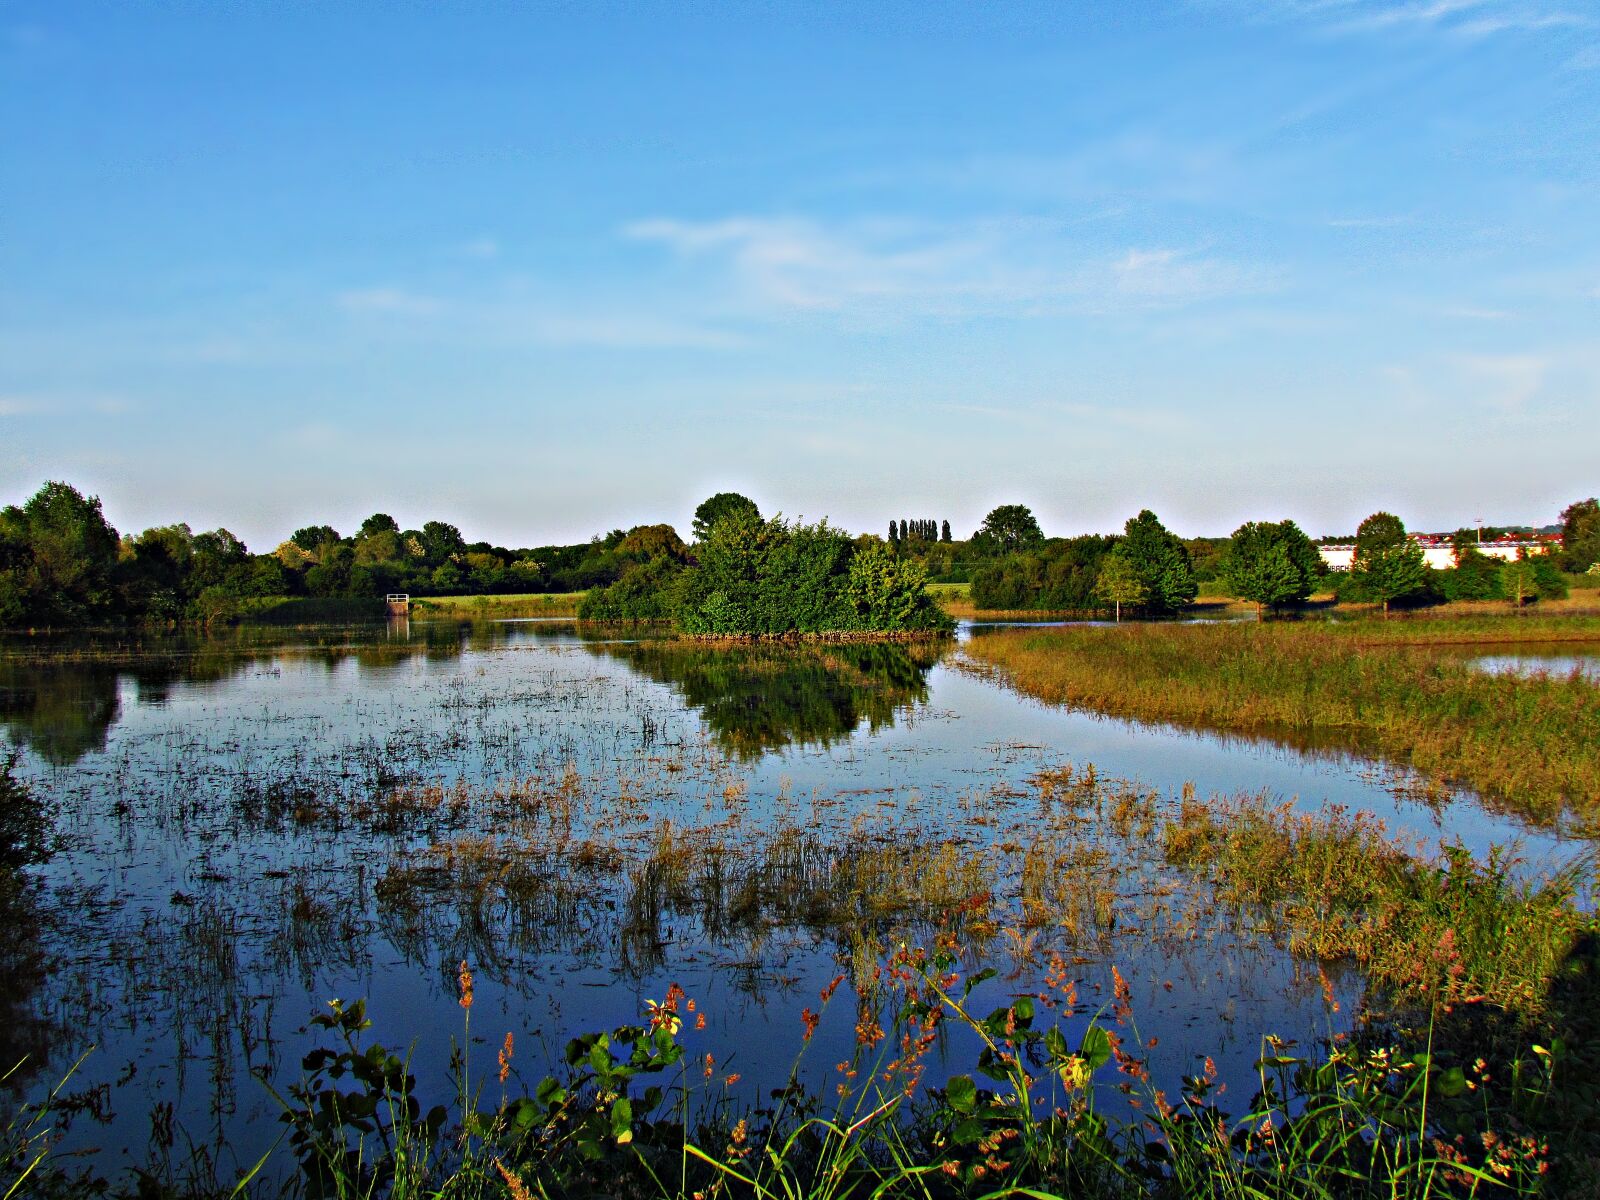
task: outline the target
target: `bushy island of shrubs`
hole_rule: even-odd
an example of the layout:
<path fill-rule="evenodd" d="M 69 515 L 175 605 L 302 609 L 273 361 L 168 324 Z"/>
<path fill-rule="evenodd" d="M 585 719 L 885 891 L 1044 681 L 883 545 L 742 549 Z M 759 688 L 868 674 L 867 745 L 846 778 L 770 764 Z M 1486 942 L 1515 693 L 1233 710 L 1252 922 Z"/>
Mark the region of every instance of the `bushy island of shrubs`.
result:
<path fill-rule="evenodd" d="M 920 637 L 948 632 L 952 622 L 926 589 L 927 568 L 873 536 L 854 538 L 822 521 L 811 525 L 763 516 L 748 502 L 710 520 L 696 519 L 697 542 L 691 549 L 666 525 L 635 529 L 616 551 L 627 564 L 614 584 L 587 592 L 578 612 L 581 619 L 596 621 L 670 621 L 684 634 L 710 638 L 776 638 Z"/>

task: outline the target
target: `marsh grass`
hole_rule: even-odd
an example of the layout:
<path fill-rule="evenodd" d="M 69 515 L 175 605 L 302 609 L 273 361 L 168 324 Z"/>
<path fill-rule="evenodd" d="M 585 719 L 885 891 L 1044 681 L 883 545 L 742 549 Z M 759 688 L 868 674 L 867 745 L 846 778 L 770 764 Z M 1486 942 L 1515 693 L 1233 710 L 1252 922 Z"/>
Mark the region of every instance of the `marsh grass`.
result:
<path fill-rule="evenodd" d="M 364 1003 L 333 1002 L 312 1020 L 328 1042 L 305 1057 L 302 1076 L 278 1094 L 300 1193 L 323 1200 L 468 1200 L 592 1195 L 689 1200 L 995 1197 L 1330 1198 L 1384 1195 L 1399 1200 L 1449 1195 L 1539 1195 L 1548 1181 L 1581 1182 L 1538 1125 L 1545 1103 L 1567 1070 L 1562 1054 L 1540 1047 L 1502 1077 L 1482 1062 L 1458 1066 L 1428 1041 L 1421 1047 L 1336 1036 L 1305 1051 L 1270 1034 L 1262 1039 L 1254 1096 L 1232 1109 L 1209 1056 L 1164 1090 L 1150 1075 L 1129 988 L 1117 972 L 1112 1003 L 1088 1010 L 1063 959 L 1052 958 L 1040 989 L 981 1007 L 975 991 L 996 973 L 972 961 L 972 948 L 947 929 L 924 948 L 903 944 L 862 965 L 851 992 L 838 975 L 800 1016 L 787 1083 L 754 1108 L 734 1104 L 701 1008 L 675 984 L 633 1024 L 574 1037 L 559 1064 L 533 1064 L 537 1082 L 526 1086 L 512 1038 L 498 1042 L 497 1071 L 473 1063 L 473 969 L 463 960 L 457 973 L 462 1024 L 445 1093 L 427 1096 L 403 1055 L 375 1041 Z M 812 1036 L 825 1019 L 854 1021 L 853 1046 L 822 1087 L 800 1083 Z M 967 1068 L 930 1080 L 929 1066 L 954 1056 Z M 1128 1102 L 1115 1112 L 1100 1103 L 1113 1090 Z"/>
<path fill-rule="evenodd" d="M 968 659 L 999 670 L 1012 685 L 1039 699 L 1117 716 L 1271 738 L 1294 745 L 1367 752 L 1413 770 L 1444 788 L 1470 787 L 1506 811 L 1546 825 L 1570 816 L 1580 829 L 1600 830 L 1600 704 L 1594 683 L 1578 676 L 1490 675 L 1445 648 L 1553 642 L 1600 636 L 1600 622 L 1506 617 L 1431 621 L 1124 626 L 1000 632 L 968 643 Z"/>
<path fill-rule="evenodd" d="M 1431 858 L 1418 858 L 1367 814 L 1334 808 L 1310 815 L 1256 797 L 1206 805 L 1188 798 L 1163 824 L 1160 834 L 1166 858 L 1210 884 L 1216 904 L 1256 912 L 1297 956 L 1323 962 L 1342 960 L 1358 963 L 1369 979 L 1402 1001 L 1437 994 L 1449 1002 L 1487 1003 L 1527 1019 L 1537 1017 L 1555 975 L 1593 919 L 1576 901 L 1591 860 L 1583 858 L 1542 879 L 1519 878 L 1512 854 L 1495 847 L 1481 863 L 1459 846 L 1447 846 Z"/>
<path fill-rule="evenodd" d="M 854 1048 L 823 1082 L 801 1086 L 801 1063 L 839 982 L 803 1013 L 787 1082 L 746 1108 L 689 999 L 675 988 L 636 1025 L 582 1035 L 531 1087 L 523 1084 L 507 1041 L 497 1076 L 471 1067 L 471 1025 L 456 1044 L 453 1086 L 442 1096 L 424 1096 L 404 1055 L 375 1046 L 361 1006 L 339 1004 L 317 1020 L 333 1043 L 305 1057 L 305 1076 L 282 1092 L 299 1188 L 306 1196 L 363 1198 L 605 1195 L 709 1200 L 1030 1195 L 1308 1197 L 1534 1192 L 1550 1162 L 1548 1116 L 1593 1123 L 1554 1106 L 1573 1054 L 1548 1031 L 1545 1000 L 1591 921 L 1576 908 L 1569 879 L 1521 882 L 1504 857 L 1422 856 L 1366 818 L 1335 810 L 1305 816 L 1251 797 L 1202 801 L 1190 789 L 1171 797 L 1100 775 L 1092 765 L 1060 764 L 1037 773 L 1020 793 L 973 793 L 966 809 L 995 839 L 982 845 L 858 815 L 837 825 L 747 826 L 738 794 L 718 821 L 698 827 L 649 820 L 645 779 L 614 778 L 608 793 L 574 769 L 481 790 L 400 790 L 381 794 L 406 809 L 501 813 L 508 834 L 454 833 L 416 849 L 398 842 L 374 892 L 393 944 L 421 963 L 445 946 L 498 973 L 515 970 L 515 953 L 619 945 L 625 971 L 661 970 L 664 925 L 686 916 L 721 940 L 757 946 L 777 928 L 807 927 L 836 945 L 854 1004 Z M 1302 957 L 1357 963 L 1387 996 L 1426 1018 L 1452 1008 L 1506 1014 L 1518 1048 L 1475 1067 L 1473 1045 L 1370 1032 L 1352 1041 L 1330 1021 L 1328 1045 L 1303 1050 L 1272 1038 L 1263 1043 L 1254 1096 L 1225 1099 L 1212 1066 L 1157 1088 L 1121 975 L 1105 1008 L 1079 1001 L 1071 967 L 1085 950 L 1108 962 L 1134 940 L 1193 937 L 1206 925 L 1266 929 Z M 192 998 L 227 1017 L 240 933 L 225 914 L 200 909 L 186 916 L 182 964 L 208 981 Z M 346 906 L 294 876 L 284 881 L 283 908 L 303 954 L 334 946 Z M 1020 980 L 999 1008 L 977 1009 L 976 992 L 1003 951 Z M 226 1182 L 168 1187 L 164 1196 L 227 1194 Z M 470 1022 L 472 983 L 463 963 L 460 1006 Z"/>

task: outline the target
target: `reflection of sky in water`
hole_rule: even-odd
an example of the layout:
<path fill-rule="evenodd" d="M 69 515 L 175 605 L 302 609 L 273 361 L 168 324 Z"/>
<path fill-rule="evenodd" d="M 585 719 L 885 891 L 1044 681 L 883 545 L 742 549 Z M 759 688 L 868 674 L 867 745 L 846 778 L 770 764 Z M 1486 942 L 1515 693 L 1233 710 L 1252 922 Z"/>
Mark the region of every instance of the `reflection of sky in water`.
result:
<path fill-rule="evenodd" d="M 1473 665 L 1485 671 L 1496 674 L 1514 673 L 1523 675 L 1544 674 L 1558 678 L 1575 675 L 1593 681 L 1600 682 L 1600 651 L 1592 653 L 1564 653 L 1536 652 L 1482 656 L 1471 659 Z"/>
<path fill-rule="evenodd" d="M 484 787 L 515 778 L 557 779 L 570 762 L 604 795 L 638 790 L 647 822 L 618 834 L 643 846 L 663 819 L 685 829 L 720 819 L 730 783 L 746 790 L 744 837 L 781 823 L 875 830 L 895 822 L 931 839 L 991 840 L 972 797 L 1021 793 L 1035 771 L 1068 761 L 1172 795 L 1190 780 L 1201 794 L 1265 793 L 1314 809 L 1327 801 L 1369 811 L 1419 839 L 1458 838 L 1476 850 L 1518 836 L 1517 828 L 1464 799 L 1434 811 L 1396 799 L 1369 765 L 1344 754 L 1308 755 L 1271 744 L 1158 728 L 1041 706 L 957 666 L 889 648 L 845 647 L 735 654 L 649 641 L 585 642 L 557 623 L 413 624 L 372 635 L 288 636 L 282 644 L 173 646 L 166 656 L 115 667 L 96 663 L 0 666 L 0 716 L 44 793 L 56 802 L 70 846 L 44 873 L 62 914 L 54 975 L 35 1005 L 62 1028 L 51 1070 L 97 1041 L 80 1083 L 132 1078 L 116 1093 L 117 1123 L 82 1140 L 141 1153 L 152 1100 L 172 1098 L 191 1138 L 224 1129 L 248 1158 L 275 1136 L 275 1106 L 249 1069 L 286 1084 L 307 1045 L 304 1019 L 327 998 L 369 996 L 379 1038 L 413 1049 L 423 1091 L 444 1095 L 448 1035 L 460 1029 L 451 989 L 456 958 L 469 952 L 479 973 L 474 1025 L 484 1070 L 505 1030 L 513 1030 L 528 1083 L 571 1034 L 637 1019 L 642 1001 L 679 980 L 709 1013 L 709 1043 L 744 1075 L 747 1097 L 783 1078 L 798 1037 L 801 1011 L 840 967 L 813 930 L 780 924 L 718 943 L 682 909 L 664 915 L 652 961 L 628 972 L 616 931 L 619 877 L 597 878 L 587 921 L 540 952 L 494 945 L 497 916 L 469 939 L 464 906 L 418 937 L 372 891 L 400 854 L 428 846 L 430 832 L 242 826 L 237 797 L 254 786 L 308 782 L 355 799 L 393 781 Z M 1111 959 L 1133 980 L 1141 1033 L 1161 1039 L 1151 1065 L 1163 1085 L 1210 1052 L 1243 1094 L 1264 1031 L 1307 1037 L 1327 1030 L 1318 986 L 1302 967 L 1216 932 L 1186 944 L 1154 943 L 1132 929 L 1078 967 L 1082 1000 L 1092 1008 L 1108 1000 Z M 820 1086 L 847 1051 L 855 1016 L 845 993 L 819 1032 L 802 1075 Z M 1027 977 L 984 985 L 986 1005 L 1034 983 Z M 1548 838 L 1524 836 L 1531 861 L 1559 852 Z"/>

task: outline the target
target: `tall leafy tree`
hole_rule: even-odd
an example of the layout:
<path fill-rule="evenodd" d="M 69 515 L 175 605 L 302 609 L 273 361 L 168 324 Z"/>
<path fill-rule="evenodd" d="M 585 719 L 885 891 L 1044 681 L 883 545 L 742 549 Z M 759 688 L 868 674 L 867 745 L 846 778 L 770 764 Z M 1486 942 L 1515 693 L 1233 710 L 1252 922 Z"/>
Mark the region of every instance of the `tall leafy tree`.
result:
<path fill-rule="evenodd" d="M 296 530 L 289 539 L 302 550 L 314 555 L 318 554 L 325 544 L 336 543 L 341 540 L 339 533 L 333 527 L 324 524 L 304 527 Z"/>
<path fill-rule="evenodd" d="M 950 543 L 952 540 L 950 522 L 946 519 L 941 522 L 940 537 L 941 543 Z"/>
<path fill-rule="evenodd" d="M 1147 508 L 1126 523 L 1120 551 L 1139 575 L 1147 590 L 1146 611 L 1158 614 L 1175 613 L 1190 603 L 1197 594 L 1198 586 L 1194 578 L 1189 554 L 1182 541 L 1165 528 L 1154 513 Z"/>
<path fill-rule="evenodd" d="M 381 533 L 399 534 L 400 529 L 394 518 L 388 514 L 380 512 L 374 514 L 363 521 L 358 531 L 357 537 L 367 537 Z"/>
<path fill-rule="evenodd" d="M 696 543 L 703 543 L 708 540 L 713 529 L 719 522 L 731 517 L 744 517 L 759 521 L 761 517 L 760 511 L 754 502 L 741 494 L 730 492 L 716 493 L 704 501 L 697 507 L 693 516 L 691 528 L 692 537 Z"/>
<path fill-rule="evenodd" d="M 1044 536 L 1033 513 L 1027 506 L 1020 504 L 1009 504 L 996 507 L 985 518 L 971 540 L 981 553 L 996 554 L 1011 554 L 1043 544 Z"/>
<path fill-rule="evenodd" d="M 439 564 L 455 555 L 463 553 L 466 548 L 466 544 L 458 528 L 452 524 L 436 520 L 425 523 L 421 531 L 421 540 L 427 560 L 431 563 Z"/>
<path fill-rule="evenodd" d="M 1120 547 L 1110 553 L 1102 560 L 1094 588 L 1094 594 L 1097 599 L 1114 607 L 1116 620 L 1119 625 L 1122 605 L 1136 606 L 1144 604 L 1149 595 L 1146 583 L 1138 570 L 1121 551 Z"/>
<path fill-rule="evenodd" d="M 71 624 L 111 615 L 114 604 L 113 577 L 121 549 L 118 535 L 105 520 L 98 497 L 86 497 L 67 483 L 50 481 L 20 507 L 8 506 L 0 516 L 0 610 L 7 623 Z"/>
<path fill-rule="evenodd" d="M 1258 618 L 1264 607 L 1303 602 L 1309 597 L 1321 572 L 1321 559 L 1314 545 L 1292 520 L 1278 522 L 1248 522 L 1233 533 L 1222 567 L 1223 576 L 1233 596 L 1256 603 Z"/>
<path fill-rule="evenodd" d="M 1379 602 L 1386 619 L 1392 602 L 1420 594 L 1426 590 L 1428 577 L 1423 552 L 1407 535 L 1403 522 L 1392 514 L 1381 511 L 1367 517 L 1358 528 L 1351 574 L 1366 595 Z"/>
<path fill-rule="evenodd" d="M 1561 514 L 1563 544 L 1562 559 L 1566 570 L 1583 573 L 1600 561 L 1600 500 L 1592 497 L 1570 504 Z"/>

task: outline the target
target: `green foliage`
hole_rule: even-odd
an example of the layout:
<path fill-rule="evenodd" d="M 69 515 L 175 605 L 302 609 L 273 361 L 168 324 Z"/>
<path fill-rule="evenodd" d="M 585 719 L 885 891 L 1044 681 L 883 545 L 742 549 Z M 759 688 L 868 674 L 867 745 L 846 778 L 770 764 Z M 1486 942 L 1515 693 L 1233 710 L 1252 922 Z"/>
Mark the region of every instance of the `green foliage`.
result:
<path fill-rule="evenodd" d="M 113 584 L 120 550 L 117 534 L 105 521 L 98 497 L 86 497 L 66 483 L 50 481 L 21 507 L 10 506 L 0 513 L 0 618 L 9 624 L 72 625 L 113 617 L 116 600 Z"/>
<path fill-rule="evenodd" d="M 670 620 L 677 610 L 677 586 L 683 569 L 680 563 L 668 555 L 661 555 L 632 565 L 612 584 L 586 592 L 579 604 L 578 615 L 583 620 L 614 622 Z"/>
<path fill-rule="evenodd" d="M 1033 551 L 987 560 L 973 573 L 970 599 L 979 609 L 998 610 L 1088 611 L 1100 609 L 1103 600 L 1095 591 L 1101 563 L 1117 543 L 1118 539 L 1096 535 L 1087 535 L 1047 544 Z"/>
<path fill-rule="evenodd" d="M 945 628 L 943 613 L 924 590 L 928 574 L 920 562 L 900 557 L 891 546 L 872 538 L 857 541 L 826 525 L 789 524 L 780 518 L 764 521 L 750 509 L 737 508 L 715 521 L 705 540 L 697 545 L 695 562 L 686 566 L 689 552 L 668 526 L 639 527 L 618 544 L 616 554 L 625 565 L 616 583 L 589 591 L 579 609 L 582 619 L 613 621 L 674 619 L 689 633 L 737 636 L 853 632 L 904 632 Z"/>
<path fill-rule="evenodd" d="M 1149 596 L 1147 585 L 1139 572 L 1122 552 L 1120 548 L 1107 555 L 1102 562 L 1095 586 L 1095 594 L 1099 599 L 1113 607 L 1119 624 L 1123 605 L 1136 606 L 1146 603 Z"/>
<path fill-rule="evenodd" d="M 1515 560 L 1506 564 L 1501 571 L 1501 581 L 1504 594 L 1514 607 L 1520 608 L 1538 597 L 1538 583 L 1535 564 L 1524 555 Z"/>
<path fill-rule="evenodd" d="M 294 531 L 289 540 L 306 552 L 315 555 L 326 545 L 339 542 L 341 537 L 334 528 L 326 524 L 303 527 Z"/>
<path fill-rule="evenodd" d="M 842 621 L 841 591 L 854 547 L 847 535 L 824 524 L 791 526 L 779 517 L 766 522 L 744 510 L 718 519 L 698 548 L 698 564 L 689 574 L 678 619 L 688 633 L 740 635 L 777 635 L 794 632 L 809 633 L 856 626 Z"/>
<path fill-rule="evenodd" d="M 924 590 L 928 577 L 926 569 L 917 561 L 900 557 L 888 545 L 874 540 L 854 550 L 841 589 L 841 607 L 853 616 L 852 627 L 878 631 L 905 631 L 931 628 L 933 614 Z"/>
<path fill-rule="evenodd" d="M 1476 536 L 1472 531 L 1463 530 L 1457 532 L 1452 538 L 1456 565 L 1449 570 L 1435 572 L 1435 582 L 1441 594 L 1448 600 L 1491 600 L 1504 598 L 1501 574 L 1502 563 L 1478 550 Z"/>
<path fill-rule="evenodd" d="M 669 523 L 634 527 L 616 547 L 615 554 L 620 559 L 632 562 L 647 562 L 658 559 L 666 559 L 681 565 L 691 560 L 688 548 Z"/>
<path fill-rule="evenodd" d="M 1249 522 L 1235 531 L 1220 570 L 1233 596 L 1254 602 L 1258 609 L 1302 602 L 1308 599 L 1323 572 L 1321 558 L 1312 542 L 1291 519 L 1280 522 Z"/>
<path fill-rule="evenodd" d="M 1035 548 L 1044 543 L 1044 536 L 1033 513 L 1027 506 L 1020 504 L 1009 504 L 996 507 L 985 518 L 971 540 L 973 550 L 982 555 L 1005 555 Z"/>
<path fill-rule="evenodd" d="M 1357 529 L 1355 554 L 1350 572 L 1351 580 L 1365 597 L 1380 604 L 1386 616 L 1392 602 L 1422 597 L 1428 593 L 1430 580 L 1421 548 L 1407 537 L 1404 525 L 1398 518 L 1386 512 L 1378 512 L 1365 519 Z"/>
<path fill-rule="evenodd" d="M 715 526 L 724 519 L 732 517 L 761 520 L 759 509 L 753 501 L 739 493 L 725 492 L 713 495 L 701 503 L 696 509 L 692 519 L 692 537 L 697 544 L 706 542 Z"/>
<path fill-rule="evenodd" d="M 1182 541 L 1166 529 L 1152 511 L 1145 509 L 1126 523 L 1120 551 L 1143 582 L 1147 593 L 1144 609 L 1154 615 L 1171 615 L 1191 603 L 1199 590 L 1191 568 L 1189 554 Z"/>
<path fill-rule="evenodd" d="M 426 560 L 434 564 L 439 564 L 466 551 L 466 545 L 458 528 L 452 524 L 440 521 L 429 521 L 422 527 L 420 539 Z"/>
<path fill-rule="evenodd" d="M 697 565 L 687 571 L 681 588 L 677 618 L 686 631 L 699 634 L 776 635 L 795 633 L 936 631 L 947 627 L 947 618 L 922 588 L 927 576 L 918 565 L 897 559 L 889 547 L 871 540 L 862 546 L 824 522 L 815 525 L 789 524 L 779 517 L 766 522 L 745 512 L 719 520 L 697 551 Z"/>
<path fill-rule="evenodd" d="M 1561 514 L 1562 533 L 1563 537 L 1562 564 L 1567 571 L 1581 574 L 1600 562 L 1600 500 L 1592 497 L 1572 503 Z"/>

